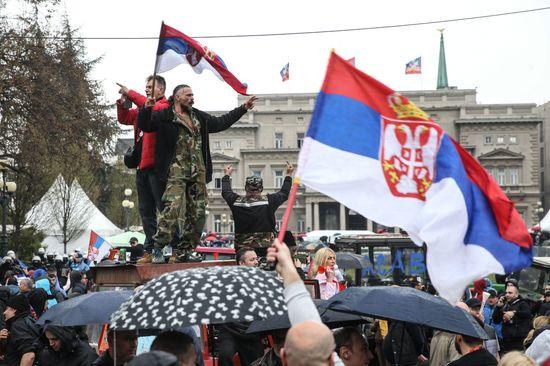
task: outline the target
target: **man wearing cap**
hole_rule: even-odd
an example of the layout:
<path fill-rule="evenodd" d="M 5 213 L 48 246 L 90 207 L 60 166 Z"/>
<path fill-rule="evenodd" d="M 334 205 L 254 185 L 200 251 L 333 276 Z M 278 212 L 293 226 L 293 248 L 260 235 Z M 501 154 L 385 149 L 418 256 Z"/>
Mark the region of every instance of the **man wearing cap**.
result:
<path fill-rule="evenodd" d="M 535 305 L 533 311 L 534 314 L 540 316 L 550 316 L 550 285 L 547 284 L 545 287 L 545 292 L 544 290 L 543 296 Z"/>
<path fill-rule="evenodd" d="M 22 295 L 17 295 L 9 299 L 6 304 L 6 308 L 3 314 L 6 320 L 6 328 L 0 330 L 0 343 L 4 344 L 2 352 L 6 366 L 32 366 L 35 360 L 38 351 L 37 346 L 37 341 L 40 336 L 40 327 L 36 325 L 34 321 L 30 316 L 30 306 L 26 297 Z"/>
<path fill-rule="evenodd" d="M 85 262 L 83 259 L 84 258 L 82 253 L 80 252 L 75 252 L 73 255 L 73 259 L 69 264 L 70 269 L 73 271 L 73 270 L 77 270 L 83 273 L 85 273 L 89 271 L 89 267 Z"/>
<path fill-rule="evenodd" d="M 492 317 L 498 301 L 498 296 L 497 291 L 493 288 L 489 288 L 486 292 L 490 295 L 487 299 L 482 312 L 483 314 L 484 323 L 491 326 L 496 330 L 497 336 L 500 341 L 502 340 L 502 323 L 496 323 Z"/>
<path fill-rule="evenodd" d="M 264 195 L 261 194 L 263 190 L 263 182 L 261 177 L 253 176 L 247 177 L 245 183 L 245 196 L 239 195 L 232 190 L 231 185 L 231 175 L 234 170 L 231 164 L 224 168 L 225 175 L 222 179 L 222 196 L 230 208 L 232 213 L 235 224 L 235 245 L 237 249 L 242 246 L 247 246 L 255 249 L 260 248 L 268 248 L 271 244 L 276 235 L 276 226 L 275 213 L 278 207 L 286 201 L 290 192 L 292 181 L 291 176 L 294 170 L 293 165 L 287 162 L 286 169 L 286 176 L 280 190 L 275 193 Z"/>
<path fill-rule="evenodd" d="M 495 329 L 491 326 L 485 323 L 484 324 L 484 328 L 489 338 L 484 341 L 484 346 L 498 361 L 499 357 L 499 352 L 500 348 L 498 338 Z M 481 312 L 481 308 L 482 304 L 480 300 L 474 297 L 469 299 L 465 302 L 468 307 L 471 314 L 482 321 L 484 321 L 483 315 Z"/>

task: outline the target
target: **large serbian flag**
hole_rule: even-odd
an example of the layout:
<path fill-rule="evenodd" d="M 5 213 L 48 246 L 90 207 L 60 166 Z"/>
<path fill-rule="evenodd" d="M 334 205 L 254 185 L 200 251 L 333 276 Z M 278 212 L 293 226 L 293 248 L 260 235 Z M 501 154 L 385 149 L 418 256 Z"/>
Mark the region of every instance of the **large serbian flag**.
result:
<path fill-rule="evenodd" d="M 87 258 L 89 266 L 93 266 L 98 263 L 109 253 L 111 246 L 108 242 L 99 235 L 92 230 L 90 233 L 90 238 L 89 242 Z"/>
<path fill-rule="evenodd" d="M 187 63 L 192 67 L 195 72 L 199 74 L 206 69 L 211 71 L 220 79 L 228 84 L 237 92 L 246 96 L 247 85 L 240 82 L 228 69 L 220 56 L 215 53 L 210 49 L 183 33 L 162 23 L 157 52 L 157 56 L 155 72 L 162 73 L 170 70 L 181 64 Z"/>
<path fill-rule="evenodd" d="M 299 158 L 297 177 L 305 185 L 331 197 L 368 218 L 387 226 L 397 226 L 407 231 L 417 245 L 427 244 L 427 267 L 431 280 L 441 296 L 452 302 L 458 300 L 469 283 L 491 273 L 509 273 L 530 265 L 532 258 L 532 242 L 525 225 L 513 204 L 476 160 L 470 155 L 424 112 L 403 96 L 355 68 L 350 63 L 333 53 L 330 58 L 326 75 Z"/>

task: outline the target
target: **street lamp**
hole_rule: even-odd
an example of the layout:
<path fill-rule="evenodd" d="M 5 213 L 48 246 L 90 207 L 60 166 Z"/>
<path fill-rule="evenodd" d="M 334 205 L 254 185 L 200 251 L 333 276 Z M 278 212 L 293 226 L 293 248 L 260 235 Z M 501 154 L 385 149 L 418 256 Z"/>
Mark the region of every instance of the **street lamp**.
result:
<path fill-rule="evenodd" d="M 15 192 L 17 187 L 15 182 L 6 182 L 5 171 L 2 171 L 2 176 L 0 184 L 0 204 L 2 208 L 2 231 L 0 239 L 0 251 L 2 257 L 6 256 L 7 252 L 8 244 L 8 239 L 6 227 L 6 223 L 7 209 Z"/>
<path fill-rule="evenodd" d="M 129 220 L 130 212 L 134 207 L 134 202 L 130 201 L 129 199 L 132 194 L 132 190 L 128 188 L 124 190 L 124 194 L 125 198 L 122 202 L 122 206 L 124 211 L 125 219 L 125 231 L 129 231 Z"/>

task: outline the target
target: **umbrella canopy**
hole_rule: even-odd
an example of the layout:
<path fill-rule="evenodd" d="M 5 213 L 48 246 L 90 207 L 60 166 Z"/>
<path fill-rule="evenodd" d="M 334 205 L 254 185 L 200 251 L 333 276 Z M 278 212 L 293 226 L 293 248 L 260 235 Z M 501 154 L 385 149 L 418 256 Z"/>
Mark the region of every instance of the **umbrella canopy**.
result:
<path fill-rule="evenodd" d="M 128 231 L 123 233 L 105 238 L 106 241 L 110 243 L 114 247 L 130 247 L 129 241 L 132 237 L 136 237 L 138 239 L 138 243 L 143 244 L 145 241 L 146 236 L 143 233 L 131 231 Z"/>
<path fill-rule="evenodd" d="M 336 262 L 339 267 L 345 269 L 360 269 L 369 267 L 370 263 L 361 255 L 347 252 L 336 252 Z"/>
<path fill-rule="evenodd" d="M 252 321 L 286 313 L 282 283 L 273 272 L 264 271 L 254 267 L 236 266 L 196 268 L 167 273 L 149 282 L 120 307 L 111 317 L 111 328 L 120 330 L 153 329 L 167 330 L 204 323 L 220 323 Z"/>
<path fill-rule="evenodd" d="M 109 323 L 110 315 L 117 310 L 123 302 L 129 299 L 132 295 L 134 291 L 100 291 L 78 296 L 59 303 L 51 308 L 43 314 L 37 322 L 40 325 L 49 324 L 61 326 L 75 326 L 93 324 L 104 324 Z"/>
<path fill-rule="evenodd" d="M 432 328 L 483 339 L 488 339 L 487 335 L 471 315 L 459 308 L 452 305 L 443 299 L 412 288 L 404 287 L 391 287 L 377 286 L 375 287 L 351 287 L 329 299 L 325 307 L 333 310 L 378 318 L 395 320 L 424 325 Z"/>
<path fill-rule="evenodd" d="M 315 304 L 323 322 L 326 325 L 330 328 L 335 328 L 360 324 L 369 322 L 365 317 L 364 317 L 353 314 L 338 312 L 328 309 L 325 307 L 327 300 L 314 299 Z M 264 320 L 257 320 L 251 323 L 246 333 L 270 333 L 274 331 L 289 329 L 291 326 L 287 311 L 284 315 L 270 317 Z"/>

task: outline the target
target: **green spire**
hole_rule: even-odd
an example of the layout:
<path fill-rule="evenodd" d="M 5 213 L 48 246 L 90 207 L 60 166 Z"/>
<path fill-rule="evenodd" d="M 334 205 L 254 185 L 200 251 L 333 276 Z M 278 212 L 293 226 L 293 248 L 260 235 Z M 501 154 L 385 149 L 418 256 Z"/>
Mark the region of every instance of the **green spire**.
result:
<path fill-rule="evenodd" d="M 443 29 L 437 29 L 441 32 L 440 41 L 439 64 L 438 68 L 437 85 L 437 89 L 443 89 L 448 88 L 448 84 L 446 64 L 444 44 Z"/>

